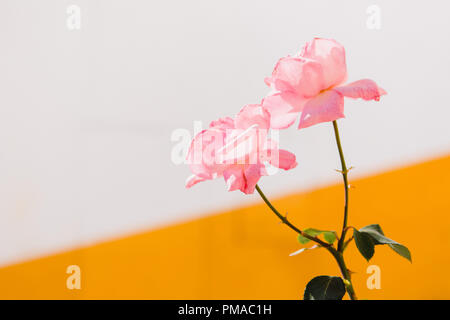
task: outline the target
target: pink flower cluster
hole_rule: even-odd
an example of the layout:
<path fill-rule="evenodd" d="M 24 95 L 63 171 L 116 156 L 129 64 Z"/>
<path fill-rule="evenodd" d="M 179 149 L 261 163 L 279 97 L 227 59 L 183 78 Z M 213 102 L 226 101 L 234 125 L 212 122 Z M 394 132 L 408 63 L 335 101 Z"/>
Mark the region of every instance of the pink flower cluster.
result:
<path fill-rule="evenodd" d="M 304 46 L 298 55 L 281 58 L 276 65 L 271 76 L 264 80 L 271 89 L 268 95 L 258 104 L 244 106 L 234 118 L 227 117 L 211 122 L 209 128 L 199 133 L 192 141 L 187 158 L 192 174 L 187 180 L 186 187 L 190 187 L 201 181 L 223 177 L 230 191 L 239 190 L 247 194 L 253 193 L 256 185 L 261 176 L 267 175 L 266 167 L 267 163 L 285 170 L 295 168 L 297 164 L 295 155 L 285 150 L 279 149 L 277 143 L 268 137 L 268 129 L 284 129 L 290 127 L 300 114 L 299 130 L 319 123 L 333 121 L 344 117 L 344 97 L 359 98 L 378 101 L 386 92 L 370 79 L 363 79 L 344 85 L 347 78 L 347 71 L 344 47 L 334 40 L 316 38 Z"/>

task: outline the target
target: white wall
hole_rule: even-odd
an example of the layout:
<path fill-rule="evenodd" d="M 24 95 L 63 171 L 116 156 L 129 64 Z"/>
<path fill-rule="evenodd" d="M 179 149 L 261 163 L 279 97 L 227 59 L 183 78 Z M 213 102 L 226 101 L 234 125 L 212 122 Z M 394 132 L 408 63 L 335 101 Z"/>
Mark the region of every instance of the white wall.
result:
<path fill-rule="evenodd" d="M 293 1 L 192 0 L 188 1 L 62 0 L 27 1 L 2 0 L 0 7 L 0 264 L 6 264 L 64 249 L 192 218 L 204 213 L 257 201 L 257 196 L 245 196 L 237 192 L 226 193 L 223 180 L 200 184 L 189 190 L 184 190 L 184 182 L 189 172 L 185 165 L 177 166 L 171 162 L 171 133 L 178 128 L 192 129 L 194 119 L 206 123 L 218 117 L 235 114 L 244 104 L 259 102 L 268 90 L 262 79 L 270 74 L 278 58 L 296 51 L 315 36 L 335 38 L 346 46 L 349 81 L 371 77 L 390 93 L 379 102 L 346 101 L 346 119 L 339 122 L 347 161 L 356 167 L 353 176 L 364 175 L 443 154 L 450 150 L 449 123 L 450 6 L 444 1 Z M 300 131 L 293 128 L 282 134 L 281 145 L 297 154 L 299 166 L 296 170 L 264 179 L 261 184 L 270 196 L 275 196 L 290 191 L 308 189 L 340 180 L 334 170 L 339 164 L 331 126 L 324 124 Z M 81 7 L 81 29 L 69 31 L 66 25 L 66 9 L 71 3 Z M 374 3 L 381 8 L 381 30 L 367 29 L 367 8 Z"/>

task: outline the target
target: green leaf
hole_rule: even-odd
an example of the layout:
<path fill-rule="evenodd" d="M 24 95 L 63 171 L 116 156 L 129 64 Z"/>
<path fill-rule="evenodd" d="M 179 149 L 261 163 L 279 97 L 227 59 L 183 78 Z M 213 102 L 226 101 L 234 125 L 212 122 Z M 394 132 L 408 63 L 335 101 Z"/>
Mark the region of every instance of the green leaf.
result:
<path fill-rule="evenodd" d="M 387 238 L 381 228 L 378 224 L 374 224 L 366 226 L 360 229 L 359 232 L 368 234 L 372 239 L 375 245 L 386 244 L 398 254 L 412 262 L 411 255 L 409 249 L 401 244 L 391 239 Z"/>
<path fill-rule="evenodd" d="M 411 262 L 412 262 L 411 254 L 408 248 L 402 245 L 397 243 L 398 244 L 389 244 L 390 249 L 391 248 L 397 253 L 403 257 L 407 259 Z"/>
<path fill-rule="evenodd" d="M 305 233 L 313 237 L 319 236 L 319 235 L 323 234 L 325 241 L 326 241 L 331 244 L 336 240 L 336 237 L 333 231 L 326 231 L 320 230 L 313 228 L 309 228 L 302 231 Z M 311 241 L 307 238 L 299 234 L 298 236 L 298 240 L 301 244 L 305 244 Z"/>
<path fill-rule="evenodd" d="M 359 230 L 354 229 L 354 233 L 353 233 L 356 245 L 358 249 L 365 259 L 368 261 L 373 257 L 374 253 L 374 246 L 375 244 L 370 235 L 366 233 L 358 231 Z"/>
<path fill-rule="evenodd" d="M 312 279 L 307 285 L 304 292 L 304 300 L 341 300 L 345 294 L 345 285 L 343 281 L 340 277 L 323 276 L 319 276 Z"/>
<path fill-rule="evenodd" d="M 366 226 L 360 229 L 359 231 L 371 232 L 371 231 L 380 233 L 381 235 L 385 235 L 384 234 L 380 226 L 381 225 L 376 224 L 372 224 L 367 226 Z"/>
<path fill-rule="evenodd" d="M 367 226 L 360 229 L 359 231 L 362 232 L 366 233 L 370 235 L 374 241 L 375 245 L 382 244 L 392 244 L 396 243 L 396 242 L 384 236 L 384 234 L 381 228 L 378 224 L 373 224 L 368 226 Z"/>
<path fill-rule="evenodd" d="M 311 236 L 317 236 L 324 232 L 323 231 L 316 229 L 312 228 L 308 228 L 304 230 L 304 232 Z"/>
<path fill-rule="evenodd" d="M 329 231 L 325 231 L 324 233 L 323 231 L 324 240 L 330 244 L 333 244 L 336 240 L 336 236 L 334 232 Z"/>
<path fill-rule="evenodd" d="M 298 238 L 299 243 L 304 244 L 308 243 L 310 241 L 309 239 L 304 237 L 300 234 L 299 233 L 297 240 Z"/>

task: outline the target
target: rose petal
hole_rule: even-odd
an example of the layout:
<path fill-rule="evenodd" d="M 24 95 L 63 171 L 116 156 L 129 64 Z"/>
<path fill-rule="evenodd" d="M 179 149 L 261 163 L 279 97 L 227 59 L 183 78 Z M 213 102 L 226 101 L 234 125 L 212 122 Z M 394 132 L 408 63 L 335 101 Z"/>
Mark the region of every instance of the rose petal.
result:
<path fill-rule="evenodd" d="M 230 129 L 234 128 L 234 121 L 232 118 L 228 117 L 225 117 L 211 122 L 209 127 L 211 128 L 224 129 Z"/>
<path fill-rule="evenodd" d="M 202 130 L 193 140 L 188 151 L 187 160 L 192 173 L 200 177 L 207 178 L 211 178 L 212 174 L 215 173 L 219 175 L 221 174 L 222 167 L 217 151 L 224 145 L 225 131 L 214 129 Z"/>
<path fill-rule="evenodd" d="M 343 111 L 344 109 L 344 105 L 343 96 L 339 92 L 332 90 L 327 90 L 316 97 L 312 99 L 306 104 L 302 113 L 298 129 L 309 127 L 315 124 L 331 121 L 344 117 Z"/>
<path fill-rule="evenodd" d="M 242 129 L 235 129 L 227 133 L 226 143 L 224 147 L 220 149 L 221 153 L 219 158 L 222 159 L 222 163 L 229 164 L 254 164 L 258 163 L 259 156 L 265 148 L 267 139 L 268 129 L 260 129 L 252 126 L 244 130 Z"/>
<path fill-rule="evenodd" d="M 367 79 L 362 79 L 333 89 L 339 92 L 346 97 L 355 98 L 361 98 L 365 100 L 379 100 L 380 96 L 387 94 L 386 91 L 379 87 L 373 80 Z"/>
<path fill-rule="evenodd" d="M 239 166 L 232 166 L 223 172 L 224 179 L 227 184 L 227 189 L 228 191 L 232 191 L 240 189 L 241 190 L 245 189 L 246 182 L 244 176 L 242 168 Z"/>
<path fill-rule="evenodd" d="M 305 99 L 315 96 L 321 91 L 327 88 L 324 80 L 323 69 L 319 62 L 299 57 L 292 57 L 288 56 L 280 59 L 277 64 L 272 74 L 272 78 L 267 78 L 266 81 L 273 89 L 281 93 L 282 97 L 298 111 L 300 111 Z"/>
<path fill-rule="evenodd" d="M 254 164 L 256 165 L 252 165 L 248 166 L 244 173 L 246 184 L 244 189 L 240 189 L 246 194 L 252 194 L 254 191 L 256 185 L 262 175 L 266 175 L 265 166 L 262 164 Z"/>
<path fill-rule="evenodd" d="M 288 170 L 295 168 L 297 166 L 296 157 L 294 154 L 288 151 L 281 149 L 277 149 L 279 150 L 271 150 L 269 161 L 270 164 L 276 167 L 281 169 Z"/>
<path fill-rule="evenodd" d="M 268 111 L 260 105 L 256 104 L 251 104 L 244 106 L 236 116 L 235 119 L 235 127 L 239 129 L 246 129 L 254 126 L 258 129 L 264 129 L 269 128 L 270 124 L 270 115 Z"/>
<path fill-rule="evenodd" d="M 298 116 L 299 112 L 294 111 L 294 108 L 283 99 L 282 98 L 280 93 L 275 93 L 265 97 L 262 102 L 262 106 L 269 112 L 270 116 L 270 128 L 275 129 L 283 129 L 287 128 L 293 124 Z"/>
<path fill-rule="evenodd" d="M 207 179 L 200 177 L 199 177 L 195 175 L 192 175 L 187 178 L 185 185 L 186 188 L 189 188 L 198 183 L 203 181 L 207 180 Z"/>
<path fill-rule="evenodd" d="M 322 65 L 323 69 L 325 88 L 329 88 L 340 84 L 346 80 L 347 76 L 347 72 L 345 54 L 345 50 L 343 46 L 334 40 L 328 39 L 315 38 L 304 46 L 300 55 L 302 57 L 314 60 L 318 62 Z"/>

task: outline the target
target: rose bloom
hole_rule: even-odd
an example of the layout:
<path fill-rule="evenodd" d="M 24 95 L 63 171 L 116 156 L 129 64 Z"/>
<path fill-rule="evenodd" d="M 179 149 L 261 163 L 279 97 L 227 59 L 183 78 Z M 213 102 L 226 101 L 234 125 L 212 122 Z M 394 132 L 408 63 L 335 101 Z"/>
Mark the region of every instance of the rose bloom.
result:
<path fill-rule="evenodd" d="M 239 190 L 247 194 L 253 193 L 256 184 L 262 176 L 267 175 L 266 166 L 268 164 L 286 170 L 294 168 L 297 164 L 295 155 L 287 151 L 279 149 L 276 141 L 268 138 L 268 132 L 270 125 L 270 114 L 260 105 L 245 105 L 234 119 L 227 117 L 211 122 L 209 128 L 199 133 L 192 141 L 187 156 L 187 161 L 193 174 L 186 180 L 186 187 L 189 188 L 199 182 L 223 177 L 228 187 L 228 191 Z"/>
<path fill-rule="evenodd" d="M 333 121 L 344 117 L 344 97 L 359 98 L 366 100 L 379 100 L 380 96 L 387 93 L 372 80 L 364 79 L 343 85 L 347 78 L 347 71 L 344 46 L 333 40 L 316 38 L 307 43 L 298 55 L 281 58 L 276 65 L 271 77 L 265 79 L 266 84 L 270 86 L 272 91 L 263 101 L 263 106 L 271 114 L 271 128 L 287 128 L 295 122 L 297 116 L 301 111 L 299 129 L 308 127 L 318 123 Z"/>

